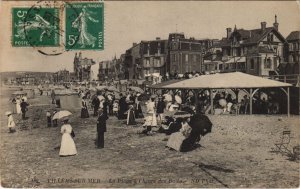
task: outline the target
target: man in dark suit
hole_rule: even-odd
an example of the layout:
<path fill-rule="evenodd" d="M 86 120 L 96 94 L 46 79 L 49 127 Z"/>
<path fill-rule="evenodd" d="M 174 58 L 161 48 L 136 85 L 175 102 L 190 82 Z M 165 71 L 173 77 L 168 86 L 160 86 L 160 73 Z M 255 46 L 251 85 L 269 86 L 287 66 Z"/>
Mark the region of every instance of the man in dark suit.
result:
<path fill-rule="evenodd" d="M 97 148 L 104 148 L 104 132 L 106 132 L 106 120 L 108 119 L 107 114 L 104 113 L 102 109 L 100 109 L 99 112 L 99 114 L 97 122 L 97 143 L 96 141 Z"/>
<path fill-rule="evenodd" d="M 95 96 L 92 101 L 93 109 L 94 107 L 94 116 L 97 116 L 98 115 L 98 111 L 100 104 L 100 100 L 96 97 L 98 96 Z"/>
<path fill-rule="evenodd" d="M 21 106 L 22 118 L 24 121 L 26 119 L 25 115 L 27 110 L 27 106 L 29 106 L 29 104 L 28 103 L 23 100 L 25 99 L 22 99 L 22 101 L 20 105 Z"/>

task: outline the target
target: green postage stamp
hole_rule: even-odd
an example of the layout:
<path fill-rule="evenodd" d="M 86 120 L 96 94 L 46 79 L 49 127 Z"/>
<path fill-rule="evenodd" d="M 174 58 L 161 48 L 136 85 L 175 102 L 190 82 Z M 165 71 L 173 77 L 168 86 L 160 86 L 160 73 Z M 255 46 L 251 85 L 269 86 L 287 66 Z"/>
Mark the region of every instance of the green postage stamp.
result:
<path fill-rule="evenodd" d="M 60 36 L 58 31 L 59 29 L 59 9 L 55 8 L 45 8 L 30 7 L 26 8 L 12 8 L 12 45 L 15 47 L 24 47 L 28 46 L 39 47 L 54 47 L 60 45 Z"/>
<path fill-rule="evenodd" d="M 104 50 L 104 7 L 103 2 L 77 2 L 67 1 L 55 2 L 39 1 L 31 7 L 16 7 L 12 8 L 12 47 L 56 47 L 61 50 L 55 50 L 55 54 L 61 54 L 62 51 L 75 50 Z"/>
<path fill-rule="evenodd" d="M 72 4 L 66 4 L 66 16 L 65 37 L 66 49 L 69 50 L 103 50 L 104 46 L 104 39 L 103 33 L 104 29 L 103 25 L 104 21 L 104 10 L 103 3 L 74 3 Z"/>

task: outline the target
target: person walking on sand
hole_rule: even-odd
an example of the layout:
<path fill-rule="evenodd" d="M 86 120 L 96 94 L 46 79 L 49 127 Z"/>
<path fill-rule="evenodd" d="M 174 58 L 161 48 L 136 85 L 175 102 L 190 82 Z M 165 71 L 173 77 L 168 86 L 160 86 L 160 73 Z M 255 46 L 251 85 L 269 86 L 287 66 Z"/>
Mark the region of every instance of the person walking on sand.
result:
<path fill-rule="evenodd" d="M 160 121 L 161 122 L 163 122 L 164 118 L 164 115 L 163 115 L 165 107 L 166 107 L 161 95 L 158 97 L 159 99 L 157 103 L 157 114 Z"/>
<path fill-rule="evenodd" d="M 20 105 L 21 106 L 22 118 L 24 121 L 26 118 L 26 114 L 25 116 L 27 109 L 28 111 L 27 106 L 28 106 L 30 105 L 26 102 L 25 101 L 23 98 L 22 101 Z"/>
<path fill-rule="evenodd" d="M 46 126 L 51 127 L 52 124 L 51 119 L 51 114 L 49 110 L 46 112 L 47 124 L 48 125 Z"/>
<path fill-rule="evenodd" d="M 17 114 L 21 114 L 21 105 L 20 107 L 21 102 L 19 97 L 17 97 L 16 102 L 16 112 Z"/>
<path fill-rule="evenodd" d="M 133 105 L 129 105 L 129 110 L 127 112 L 127 120 L 126 125 L 136 125 L 135 116 L 134 109 Z"/>
<path fill-rule="evenodd" d="M 68 122 L 68 118 L 65 118 L 63 121 L 64 124 L 62 125 L 61 130 L 62 137 L 59 154 L 62 157 L 68 156 L 72 156 L 77 154 L 77 150 L 73 139 L 71 135 L 72 131 L 73 130 L 71 126 Z"/>
<path fill-rule="evenodd" d="M 106 114 L 104 113 L 102 109 L 100 109 L 99 112 L 99 116 L 97 122 L 97 140 L 96 144 L 97 148 L 104 148 L 104 134 L 106 131 L 106 121 L 108 118 Z"/>

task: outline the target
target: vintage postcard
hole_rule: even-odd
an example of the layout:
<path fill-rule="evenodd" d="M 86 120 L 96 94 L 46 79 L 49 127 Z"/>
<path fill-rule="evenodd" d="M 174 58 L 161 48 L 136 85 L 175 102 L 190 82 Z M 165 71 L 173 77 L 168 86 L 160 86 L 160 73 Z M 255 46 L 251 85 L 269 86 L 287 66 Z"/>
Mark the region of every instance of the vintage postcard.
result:
<path fill-rule="evenodd" d="M 1 187 L 6 188 L 219 188 L 299 188 L 300 130 L 300 66 L 300 1 L 149 1 L 49 0 L 3 0 L 0 4 L 0 103 L 0 157 Z"/>

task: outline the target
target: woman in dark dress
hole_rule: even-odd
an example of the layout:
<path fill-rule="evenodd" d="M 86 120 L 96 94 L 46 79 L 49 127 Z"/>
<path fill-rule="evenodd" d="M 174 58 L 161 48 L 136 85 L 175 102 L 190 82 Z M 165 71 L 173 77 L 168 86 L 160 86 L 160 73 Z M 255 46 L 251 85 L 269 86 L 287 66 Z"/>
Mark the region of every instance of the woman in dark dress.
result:
<path fill-rule="evenodd" d="M 137 118 L 144 118 L 144 117 L 141 106 L 138 96 L 137 96 L 135 100 L 134 109 L 136 119 Z"/>
<path fill-rule="evenodd" d="M 126 115 L 124 114 L 127 110 L 127 108 L 126 97 L 125 97 L 122 95 L 120 95 L 121 99 L 120 97 L 119 103 L 119 107 L 118 118 L 119 120 L 124 119 L 126 119 Z"/>
<path fill-rule="evenodd" d="M 129 108 L 127 116 L 127 120 L 126 124 L 129 125 L 136 125 L 136 123 L 135 118 L 133 105 L 130 105 Z"/>
<path fill-rule="evenodd" d="M 89 116 L 86 100 L 85 99 L 87 98 L 83 97 L 82 100 L 81 116 L 81 118 L 89 118 Z"/>

